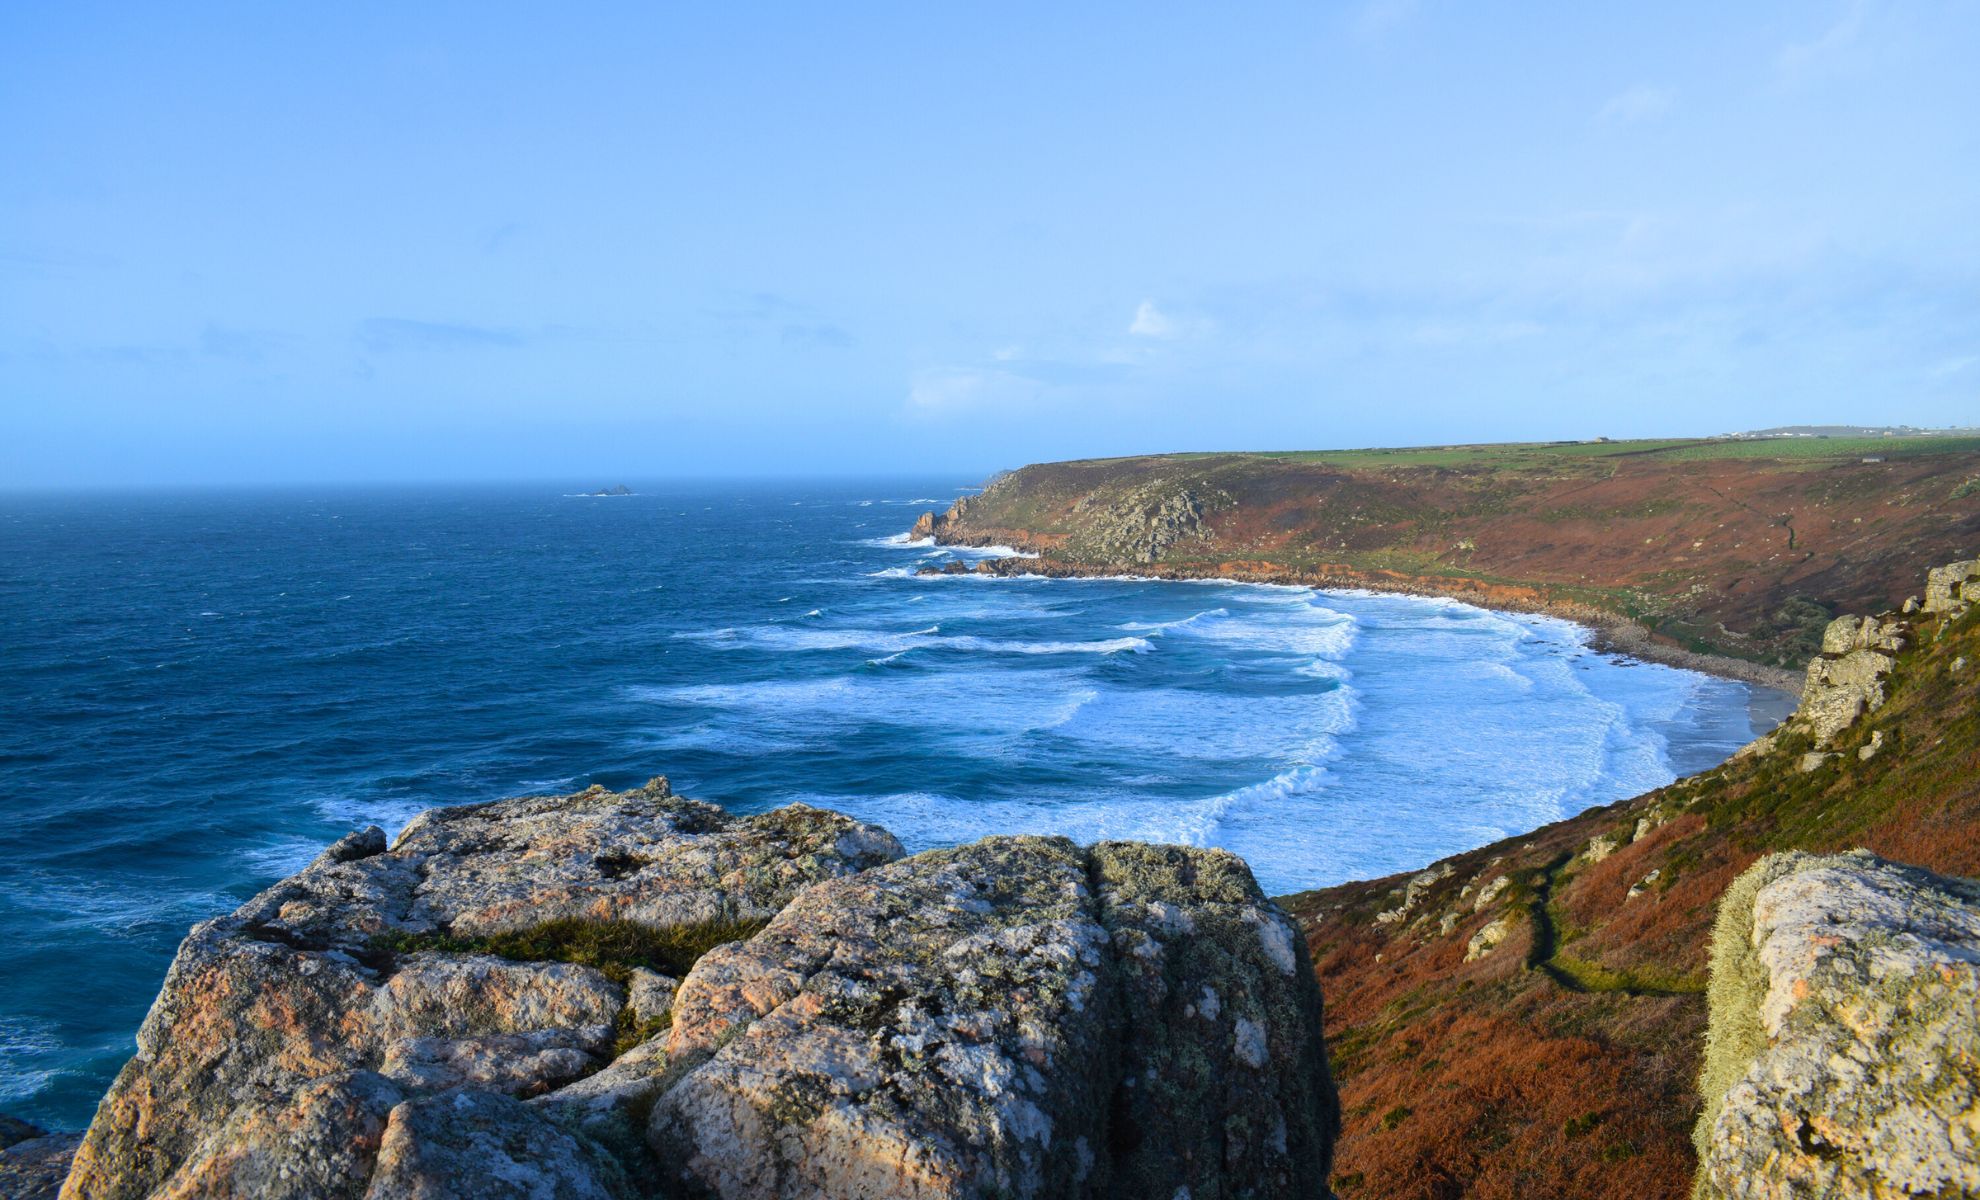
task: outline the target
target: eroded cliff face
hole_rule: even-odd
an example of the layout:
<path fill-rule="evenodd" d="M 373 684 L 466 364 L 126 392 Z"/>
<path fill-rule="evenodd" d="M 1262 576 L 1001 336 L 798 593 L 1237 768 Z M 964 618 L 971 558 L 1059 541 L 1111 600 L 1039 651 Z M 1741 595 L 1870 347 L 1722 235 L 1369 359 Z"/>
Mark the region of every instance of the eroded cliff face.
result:
<path fill-rule="evenodd" d="M 1980 1195 L 1980 885 L 1900 866 L 1861 852 L 1843 855 L 1780 854 L 1760 861 L 1737 880 L 1722 903 L 1714 938 L 1708 1048 L 1701 1087 L 1705 1104 L 1695 1135 L 1701 1161 L 1694 1195 L 1703 1200 L 1786 1200 L 1790 1197 L 1937 1197 Z"/>
<path fill-rule="evenodd" d="M 425 813 L 389 848 L 377 829 L 355 833 L 233 914 L 195 927 L 73 1162 L 65 1197 L 635 1197 L 1318 1196 L 1328 1175 L 1337 1113 L 1320 1036 L 1320 998 L 1301 938 L 1233 855 L 1198 849 L 1008 837 L 906 859 L 886 831 L 804 805 L 739 820 L 655 783 L 640 791 L 526 799 Z"/>

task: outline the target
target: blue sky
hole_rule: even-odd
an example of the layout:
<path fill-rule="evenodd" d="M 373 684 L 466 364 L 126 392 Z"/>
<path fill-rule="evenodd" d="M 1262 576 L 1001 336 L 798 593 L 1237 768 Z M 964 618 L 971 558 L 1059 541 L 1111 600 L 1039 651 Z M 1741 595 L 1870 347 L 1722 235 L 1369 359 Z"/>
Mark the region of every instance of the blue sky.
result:
<path fill-rule="evenodd" d="M 1275 448 L 1711 432 L 1803 421 L 1980 423 L 1980 2 L 1935 0 L 1643 5 L 1420 3 L 1192 5 L 185 4 L 8 4 L 0 25 L 0 485 L 982 471 L 1040 459 L 1172 449 Z"/>

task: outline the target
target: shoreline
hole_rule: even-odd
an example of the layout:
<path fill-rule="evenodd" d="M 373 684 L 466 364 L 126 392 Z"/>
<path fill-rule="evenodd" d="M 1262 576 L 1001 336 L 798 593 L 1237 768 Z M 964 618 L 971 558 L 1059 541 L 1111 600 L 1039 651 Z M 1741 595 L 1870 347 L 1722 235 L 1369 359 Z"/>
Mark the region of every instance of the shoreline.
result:
<path fill-rule="evenodd" d="M 1211 568 L 1148 563 L 1136 567 L 1077 564 L 1054 558 L 992 558 L 975 563 L 968 572 L 1006 577 L 1117 578 L 1162 581 L 1221 581 L 1308 587 L 1324 591 L 1361 591 L 1454 600 L 1490 610 L 1547 616 L 1572 622 L 1590 630 L 1590 649 L 1732 680 L 1798 700 L 1803 681 L 1801 672 L 1660 643 L 1642 625 L 1616 614 L 1578 602 L 1551 599 L 1535 589 L 1486 586 L 1435 588 L 1416 577 L 1383 578 L 1341 573 L 1291 571 L 1259 564 L 1223 563 Z M 962 539 L 944 539 L 937 533 L 935 544 L 968 549 L 983 548 Z M 1782 701 L 1774 700 L 1759 704 L 1757 714 L 1772 717 Z M 1005 536 L 993 544 L 1024 549 L 1023 542 Z"/>

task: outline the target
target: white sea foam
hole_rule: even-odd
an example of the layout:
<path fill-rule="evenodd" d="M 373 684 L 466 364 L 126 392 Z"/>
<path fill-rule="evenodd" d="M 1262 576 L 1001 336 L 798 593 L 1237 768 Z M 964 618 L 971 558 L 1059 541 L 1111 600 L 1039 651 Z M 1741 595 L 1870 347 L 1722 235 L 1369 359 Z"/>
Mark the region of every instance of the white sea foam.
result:
<path fill-rule="evenodd" d="M 427 800 L 409 798 L 369 798 L 338 794 L 317 796 L 308 802 L 322 818 L 347 830 L 353 830 L 376 824 L 384 830 L 388 838 L 395 838 L 400 830 L 415 816 L 433 805 Z"/>
<path fill-rule="evenodd" d="M 1123 652 L 1148 653 L 1155 651 L 1154 644 L 1139 636 L 1090 641 L 1033 641 L 966 636 L 939 638 L 936 644 L 955 649 L 1011 654 L 1114 654 Z"/>
<path fill-rule="evenodd" d="M 1003 559 L 1007 558 L 1028 559 L 1038 559 L 1038 554 L 1003 545 L 995 545 L 978 547 L 952 545 L 941 547 L 944 551 L 966 561 L 986 559 Z"/>
<path fill-rule="evenodd" d="M 327 843 L 316 839 L 289 837 L 281 837 L 267 845 L 241 851 L 241 857 L 254 875 L 265 877 L 279 877 L 292 874 L 308 864 L 321 852 Z"/>
<path fill-rule="evenodd" d="M 1047 581 L 971 574 L 918 579 L 917 584 L 962 579 L 1006 585 L 989 593 L 857 583 L 816 618 L 685 632 L 679 636 L 734 655 L 746 678 L 816 671 L 819 677 L 631 690 L 630 695 L 683 708 L 652 734 L 657 746 L 792 764 L 754 797 L 804 798 L 882 822 L 916 850 L 1006 832 L 1059 832 L 1076 838 L 1127 837 L 1228 847 L 1246 857 L 1269 892 L 1278 892 L 1389 873 L 1669 781 L 1673 743 L 1737 746 L 1739 729 L 1692 728 L 1697 677 L 1653 667 L 1624 668 L 1586 648 L 1586 632 L 1566 622 L 1491 612 L 1456 602 L 1221 581 Z M 798 763 L 876 753 L 869 792 L 819 782 Z M 897 747 L 911 736 L 920 766 L 912 773 L 878 747 Z M 859 652 L 852 662 L 789 657 L 806 650 Z M 1184 587 L 1222 587 L 1213 603 L 1188 605 Z M 925 561 L 950 559 L 947 548 L 904 547 Z M 887 579 L 912 574 L 905 564 L 880 573 Z M 931 781 L 901 787 L 900 773 Z"/>
<path fill-rule="evenodd" d="M 1009 639 L 971 635 L 941 636 L 939 624 L 907 632 L 857 628 L 817 629 L 773 625 L 676 633 L 674 637 L 719 647 L 736 648 L 767 647 L 788 650 L 822 651 L 856 649 L 872 653 L 894 654 L 914 649 L 935 648 L 996 654 L 1113 654 L 1125 651 L 1148 653 L 1155 648 L 1146 638 L 1126 637 L 1090 641 Z"/>
<path fill-rule="evenodd" d="M 64 1048 L 58 1029 L 50 1022 L 32 1016 L 0 1016 L 0 1100 L 15 1101 L 32 1096 L 55 1077 L 57 1072 L 51 1069 L 33 1069 L 26 1064 L 38 1057 L 58 1052 Z"/>
<path fill-rule="evenodd" d="M 1044 802 L 1015 799 L 984 799 L 929 792 L 914 791 L 873 795 L 797 793 L 779 799 L 807 803 L 846 812 L 895 831 L 910 852 L 963 843 L 998 834 L 1062 835 L 1087 844 L 1103 840 L 1133 840 L 1167 844 L 1214 845 L 1218 825 L 1230 802 L 1222 796 L 1190 801 L 1159 800 L 1125 794 L 1105 794 L 1077 802 Z"/>

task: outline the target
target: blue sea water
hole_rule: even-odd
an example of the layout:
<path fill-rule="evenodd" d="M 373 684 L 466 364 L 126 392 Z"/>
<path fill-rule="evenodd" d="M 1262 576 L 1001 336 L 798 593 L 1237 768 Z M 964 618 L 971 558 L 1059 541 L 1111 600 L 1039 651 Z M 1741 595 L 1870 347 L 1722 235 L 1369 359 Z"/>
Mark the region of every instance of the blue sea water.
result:
<path fill-rule="evenodd" d="M 186 926 L 232 907 L 356 825 L 396 827 L 423 807 L 671 777 L 678 790 L 748 812 L 802 799 L 880 821 L 916 850 L 1013 830 L 1190 842 L 1239 851 L 1273 893 L 1386 874 L 1650 788 L 1718 761 L 1751 736 L 1745 685 L 1592 653 L 1574 625 L 1429 600 L 1228 584 L 915 577 L 916 566 L 981 555 L 908 543 L 900 531 L 958 487 L 896 482 L 652 487 L 633 497 L 591 498 L 542 487 L 0 497 L 0 812 L 0 1111 L 79 1128 L 119 1065 Z"/>

